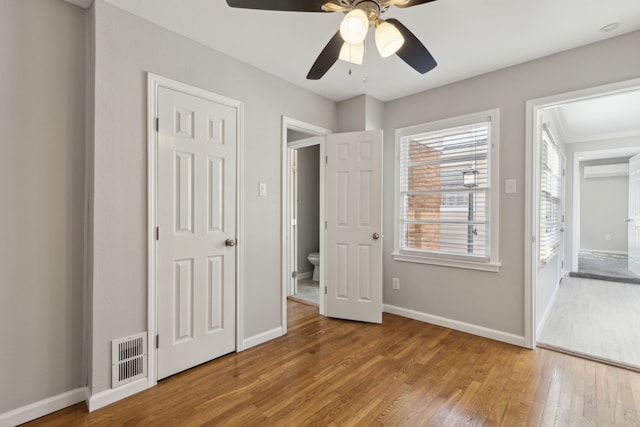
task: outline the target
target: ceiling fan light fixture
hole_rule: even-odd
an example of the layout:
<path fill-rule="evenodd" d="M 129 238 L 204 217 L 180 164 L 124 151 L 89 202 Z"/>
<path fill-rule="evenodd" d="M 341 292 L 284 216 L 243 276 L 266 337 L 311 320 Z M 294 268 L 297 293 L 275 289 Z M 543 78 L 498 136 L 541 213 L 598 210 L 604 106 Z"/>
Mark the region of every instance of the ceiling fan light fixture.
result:
<path fill-rule="evenodd" d="M 364 42 L 356 44 L 350 44 L 346 42 L 342 46 L 339 55 L 339 59 L 343 61 L 359 65 L 361 65 L 363 61 L 364 57 Z"/>
<path fill-rule="evenodd" d="M 364 11 L 360 9 L 354 9 L 347 14 L 342 21 L 340 27 L 340 33 L 344 41 L 351 44 L 357 44 L 363 42 L 366 37 L 369 27 L 369 19 Z"/>
<path fill-rule="evenodd" d="M 388 57 L 394 54 L 401 48 L 404 43 L 404 38 L 398 29 L 393 25 L 383 21 L 377 27 L 375 31 L 375 40 L 376 46 L 381 56 L 384 58 Z"/>

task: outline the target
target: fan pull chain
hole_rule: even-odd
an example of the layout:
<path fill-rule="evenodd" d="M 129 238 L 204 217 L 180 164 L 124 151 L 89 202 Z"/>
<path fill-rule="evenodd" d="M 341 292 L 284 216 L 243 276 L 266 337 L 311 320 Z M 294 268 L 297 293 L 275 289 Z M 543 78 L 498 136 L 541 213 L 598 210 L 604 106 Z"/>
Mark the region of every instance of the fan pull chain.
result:
<path fill-rule="evenodd" d="M 364 71 L 362 80 L 363 84 L 367 84 L 368 83 L 367 70 L 367 44 L 365 40 L 364 44 L 363 53 L 363 71 Z"/>

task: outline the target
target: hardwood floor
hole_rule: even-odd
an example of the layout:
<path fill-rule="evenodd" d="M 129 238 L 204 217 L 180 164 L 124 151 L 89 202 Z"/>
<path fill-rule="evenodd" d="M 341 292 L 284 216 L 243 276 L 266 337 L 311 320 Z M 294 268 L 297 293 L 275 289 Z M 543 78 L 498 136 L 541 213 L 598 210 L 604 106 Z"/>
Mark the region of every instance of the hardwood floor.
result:
<path fill-rule="evenodd" d="M 561 283 L 556 298 L 538 338 L 538 344 L 565 350 L 608 361 L 640 371 L 640 284 L 625 283 L 570 277 L 565 277 Z"/>
<path fill-rule="evenodd" d="M 639 426 L 640 374 L 543 349 L 529 350 L 385 313 L 382 326 L 319 317 L 316 308 L 289 301 L 289 335 L 238 354 L 231 354 L 162 381 L 156 387 L 91 413 L 87 413 L 84 404 L 79 404 L 35 421 L 28 425 L 92 426 L 133 425 L 177 426 L 224 425 L 259 426 L 341 426 L 358 425 L 427 426 L 489 425 L 494 426 Z"/>

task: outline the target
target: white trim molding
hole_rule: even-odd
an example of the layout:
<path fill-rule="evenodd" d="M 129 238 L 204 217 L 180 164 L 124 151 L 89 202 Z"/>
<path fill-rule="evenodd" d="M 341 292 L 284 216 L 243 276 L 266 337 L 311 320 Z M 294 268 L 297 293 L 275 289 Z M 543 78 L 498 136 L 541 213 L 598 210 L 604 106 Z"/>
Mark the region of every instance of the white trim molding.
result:
<path fill-rule="evenodd" d="M 525 337 L 472 324 L 417 311 L 400 307 L 384 304 L 384 312 L 436 325 L 490 339 L 522 347 L 525 347 Z"/>
<path fill-rule="evenodd" d="M 564 105 L 573 102 L 585 100 L 632 91 L 640 90 L 640 78 L 614 83 L 526 101 L 525 160 L 525 216 L 524 239 L 525 258 L 524 297 L 524 311 L 525 341 L 528 348 L 536 348 L 536 317 L 537 258 L 538 254 L 537 250 L 538 224 L 537 220 L 538 194 L 538 161 L 536 153 L 536 133 L 540 126 L 540 112 L 546 108 Z M 577 264 L 577 252 L 579 248 L 579 233 L 573 232 L 572 258 L 572 266 Z M 574 177 L 573 199 L 574 207 L 579 201 L 579 180 L 575 180 L 576 169 L 574 166 Z M 579 228 L 579 224 L 574 217 L 573 224 L 574 230 Z M 574 165 L 579 162 L 574 152 Z"/>
<path fill-rule="evenodd" d="M 91 412 L 143 391 L 149 388 L 149 383 L 148 378 L 143 378 L 117 388 L 106 390 L 89 396 L 87 400 L 87 407 L 90 413 Z"/>
<path fill-rule="evenodd" d="M 457 268 L 462 268 L 490 272 L 499 272 L 501 266 L 500 262 L 492 263 L 473 262 L 465 260 L 457 260 L 445 258 L 422 256 L 415 256 L 394 252 L 392 254 L 394 261 L 410 262 L 434 265 Z"/>
<path fill-rule="evenodd" d="M 560 283 L 555 286 L 553 293 L 545 310 L 540 319 L 536 328 L 536 339 L 540 334 L 550 314 L 552 308 L 556 300 L 559 289 Z"/>
<path fill-rule="evenodd" d="M 579 249 L 580 252 L 597 253 L 603 253 L 615 255 L 628 255 L 628 251 L 607 250 L 593 249 Z"/>
<path fill-rule="evenodd" d="M 282 327 L 278 327 L 271 330 L 267 331 L 261 333 L 245 339 L 243 346 L 245 350 L 250 348 L 264 343 L 282 336 L 286 333 Z"/>
<path fill-rule="evenodd" d="M 148 269 L 147 328 L 150 342 L 154 342 L 157 331 L 157 273 L 157 252 L 155 236 L 155 231 L 157 224 L 157 151 L 158 137 L 155 127 L 156 119 L 158 115 L 158 91 L 162 87 L 205 99 L 236 109 L 236 130 L 237 134 L 236 161 L 236 238 L 238 242 L 236 257 L 236 352 L 244 350 L 244 310 L 243 297 L 244 293 L 243 278 L 244 258 L 243 231 L 244 225 L 243 196 L 243 189 L 244 161 L 244 104 L 239 101 L 193 86 L 151 73 L 147 73 L 147 142 L 148 152 L 147 175 L 148 179 L 147 202 L 147 227 Z M 157 352 L 154 345 L 148 345 L 148 388 L 157 384 Z"/>
<path fill-rule="evenodd" d="M 282 335 L 287 334 L 287 299 L 290 280 L 290 273 L 293 269 L 289 265 L 290 259 L 289 255 L 291 248 L 291 219 L 288 214 L 289 192 L 288 184 L 289 178 L 290 146 L 288 142 L 287 130 L 293 130 L 316 136 L 323 137 L 333 132 L 329 129 L 324 128 L 284 116 L 282 116 L 281 129 L 281 240 L 281 277 L 282 285 L 281 298 L 282 304 L 281 321 Z M 320 224 L 324 224 L 324 168 L 320 168 Z M 324 265 L 324 233 L 320 233 L 320 266 Z M 320 141 L 320 159 L 325 157 L 325 146 L 324 141 Z M 324 301 L 321 297 L 319 310 L 321 315 L 324 315 Z M 321 285 L 325 277 L 321 270 Z M 246 342 L 250 342 L 253 338 L 249 338 Z"/>
<path fill-rule="evenodd" d="M 500 147 L 500 109 L 498 108 L 409 126 L 396 129 L 394 138 L 395 152 L 394 175 L 394 232 L 398 235 L 394 238 L 392 256 L 395 261 L 410 262 L 493 272 L 499 272 L 501 266 L 499 246 L 500 177 L 499 159 Z M 482 122 L 489 123 L 490 140 L 488 158 L 489 163 L 488 168 L 489 181 L 488 188 L 488 231 L 489 253 L 486 258 L 475 257 L 462 254 L 451 254 L 435 250 L 431 251 L 414 250 L 401 247 L 400 231 L 401 179 L 400 150 L 405 141 L 418 135 Z"/>
<path fill-rule="evenodd" d="M 59 394 L 43 400 L 29 404 L 13 410 L 0 414 L 0 426 L 14 426 L 28 422 L 86 400 L 87 390 L 83 387 Z"/>

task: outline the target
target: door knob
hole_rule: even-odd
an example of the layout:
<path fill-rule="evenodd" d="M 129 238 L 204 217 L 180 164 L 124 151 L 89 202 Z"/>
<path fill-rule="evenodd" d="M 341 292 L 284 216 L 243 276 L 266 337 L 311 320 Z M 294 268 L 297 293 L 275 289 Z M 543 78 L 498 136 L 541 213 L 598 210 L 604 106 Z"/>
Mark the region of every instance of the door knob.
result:
<path fill-rule="evenodd" d="M 380 237 L 379 233 L 373 233 L 372 237 L 374 240 L 378 240 Z"/>
<path fill-rule="evenodd" d="M 231 247 L 235 246 L 237 242 L 236 239 L 226 239 L 225 241 L 225 245 L 229 247 Z"/>

